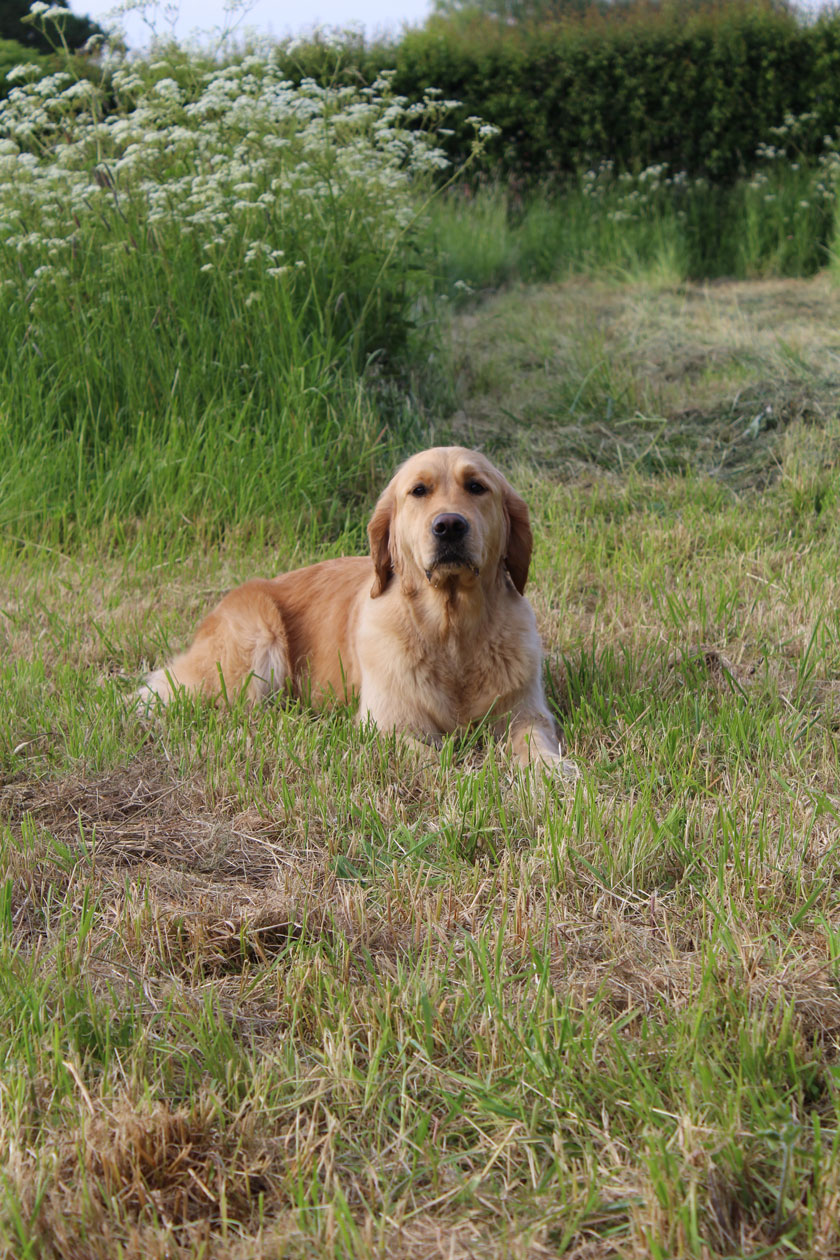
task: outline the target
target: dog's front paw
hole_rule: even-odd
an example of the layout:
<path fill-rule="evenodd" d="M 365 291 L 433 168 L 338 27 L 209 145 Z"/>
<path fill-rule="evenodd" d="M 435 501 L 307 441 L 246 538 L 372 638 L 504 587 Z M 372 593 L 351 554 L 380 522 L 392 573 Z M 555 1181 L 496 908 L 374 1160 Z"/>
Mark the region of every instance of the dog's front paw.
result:
<path fill-rule="evenodd" d="M 532 764 L 555 776 L 560 777 L 569 782 L 573 782 L 581 778 L 581 772 L 576 762 L 564 756 L 562 752 L 562 747 L 558 742 L 558 750 L 557 754 L 541 751 L 534 759 Z"/>
<path fill-rule="evenodd" d="M 170 677 L 165 670 L 161 669 L 153 672 L 146 676 L 134 694 L 134 709 L 142 716 L 148 716 L 158 708 L 163 706 L 172 698 L 173 690 Z"/>

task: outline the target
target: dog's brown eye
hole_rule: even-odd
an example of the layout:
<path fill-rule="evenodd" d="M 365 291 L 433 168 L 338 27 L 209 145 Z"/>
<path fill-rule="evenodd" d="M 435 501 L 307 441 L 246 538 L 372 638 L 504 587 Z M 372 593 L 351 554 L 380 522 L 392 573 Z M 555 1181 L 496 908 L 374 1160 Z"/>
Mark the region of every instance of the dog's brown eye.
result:
<path fill-rule="evenodd" d="M 428 489 L 424 484 L 420 483 L 409 492 L 416 498 L 424 497 L 428 493 Z"/>
<path fill-rule="evenodd" d="M 473 479 L 467 483 L 466 490 L 473 495 L 479 495 L 483 494 L 487 491 L 487 487 L 482 483 Z"/>

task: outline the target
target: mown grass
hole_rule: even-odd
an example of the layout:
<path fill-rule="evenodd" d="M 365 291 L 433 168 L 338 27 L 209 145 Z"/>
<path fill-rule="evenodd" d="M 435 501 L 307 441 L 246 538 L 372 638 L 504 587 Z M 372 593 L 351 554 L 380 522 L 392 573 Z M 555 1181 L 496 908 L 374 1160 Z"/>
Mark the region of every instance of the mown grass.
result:
<path fill-rule="evenodd" d="M 0 856 L 0 1123 L 6 1155 L 0 1192 L 1 1243 L 10 1257 L 213 1256 L 834 1256 L 839 1246 L 836 1207 L 840 1166 L 837 738 L 840 725 L 835 291 L 822 280 L 702 288 L 572 282 L 544 290 L 515 289 L 455 319 L 451 415 L 434 433 L 479 441 L 504 464 L 532 506 L 537 544 L 530 591 L 545 639 L 551 697 L 584 777 L 577 787 L 522 778 L 481 732 L 425 756 L 354 724 L 351 711 L 315 715 L 302 706 L 210 709 L 187 699 L 145 723 L 129 703 L 137 675 L 185 640 L 200 613 L 231 583 L 361 543 L 365 509 L 328 546 L 255 513 L 220 530 L 215 519 L 138 517 L 120 538 L 87 524 L 68 545 L 24 531 L 2 543 L 2 848 Z"/>
<path fill-rule="evenodd" d="M 667 472 L 706 473 L 730 486 L 754 486 L 776 480 L 783 464 L 831 485 L 834 476 L 823 461 L 838 439 L 837 400 L 840 383 L 840 310 L 836 286 L 825 275 L 806 284 L 775 279 L 729 286 L 667 285 L 649 279 L 622 286 L 603 279 L 579 280 L 527 293 L 514 287 L 491 298 L 457 321 L 453 367 L 458 407 L 452 427 L 465 441 L 484 442 L 507 458 L 531 458 L 565 476 L 593 465 L 618 473 Z"/>

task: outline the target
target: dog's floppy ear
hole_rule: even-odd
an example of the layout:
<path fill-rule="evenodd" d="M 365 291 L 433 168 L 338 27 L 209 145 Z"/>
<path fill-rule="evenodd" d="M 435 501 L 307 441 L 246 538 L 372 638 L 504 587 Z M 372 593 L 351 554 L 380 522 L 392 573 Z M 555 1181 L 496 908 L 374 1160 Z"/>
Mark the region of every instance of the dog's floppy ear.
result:
<path fill-rule="evenodd" d="M 375 576 L 371 591 L 371 598 L 376 598 L 384 592 L 393 573 L 393 564 L 391 548 L 391 531 L 394 509 L 394 499 L 390 486 L 381 495 L 368 525 L 368 533 L 371 557 L 374 565 Z"/>
<path fill-rule="evenodd" d="M 527 506 L 523 499 L 505 482 L 504 491 L 504 508 L 508 526 L 508 537 L 507 548 L 504 560 L 514 584 L 519 593 L 523 594 L 527 580 L 533 544 L 533 539 Z"/>

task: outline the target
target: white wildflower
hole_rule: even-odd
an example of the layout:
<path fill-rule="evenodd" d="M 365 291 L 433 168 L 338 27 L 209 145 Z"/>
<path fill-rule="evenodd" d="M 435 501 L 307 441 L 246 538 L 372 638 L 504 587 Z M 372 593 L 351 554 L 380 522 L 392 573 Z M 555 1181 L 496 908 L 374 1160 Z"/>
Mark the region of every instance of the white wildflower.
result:
<path fill-rule="evenodd" d="M 164 78 L 157 81 L 153 86 L 153 90 L 156 94 L 169 100 L 181 101 L 182 97 L 182 92 L 180 87 L 174 79 L 170 78 Z"/>
<path fill-rule="evenodd" d="M 22 63 L 14 66 L 6 73 L 5 78 L 7 83 L 16 83 L 29 80 L 37 79 L 41 73 L 39 66 L 33 63 Z"/>

